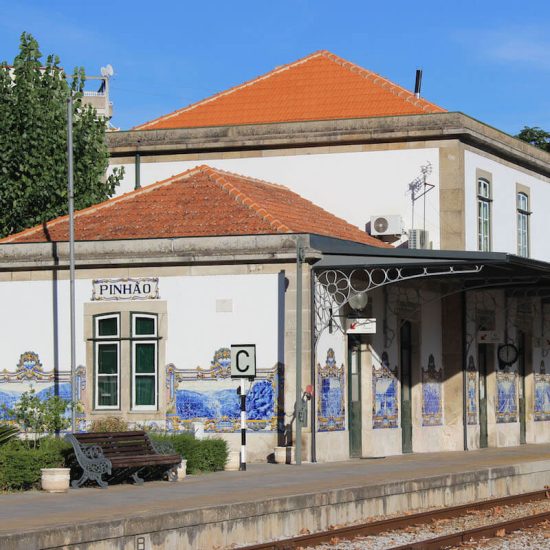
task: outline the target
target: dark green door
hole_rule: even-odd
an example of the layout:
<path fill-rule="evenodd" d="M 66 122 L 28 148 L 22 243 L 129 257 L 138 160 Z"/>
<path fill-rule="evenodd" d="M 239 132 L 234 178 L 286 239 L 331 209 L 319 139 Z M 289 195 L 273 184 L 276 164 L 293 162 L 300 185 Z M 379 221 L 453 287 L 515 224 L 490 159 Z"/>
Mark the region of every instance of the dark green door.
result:
<path fill-rule="evenodd" d="M 402 453 L 412 453 L 412 415 L 411 392 L 412 349 L 412 329 L 410 321 L 406 321 L 401 325 L 400 334 L 400 367 L 401 399 L 401 417 L 402 439 Z"/>
<path fill-rule="evenodd" d="M 479 344 L 478 347 L 479 375 L 479 413 L 480 435 L 480 439 L 479 444 L 480 448 L 486 448 L 488 444 L 487 415 L 487 378 L 488 370 L 489 350 L 487 344 Z"/>
<path fill-rule="evenodd" d="M 526 348 L 525 344 L 526 338 L 524 333 L 520 331 L 518 335 L 519 352 L 518 361 L 518 372 L 519 378 L 518 382 L 519 398 L 519 409 L 520 435 L 520 444 L 526 444 L 526 419 L 525 396 L 525 377 L 526 355 Z"/>
<path fill-rule="evenodd" d="M 349 336 L 348 343 L 348 392 L 349 414 L 349 445 L 350 457 L 360 457 L 362 453 L 361 426 L 361 372 L 360 349 L 359 342 L 355 339 Z"/>

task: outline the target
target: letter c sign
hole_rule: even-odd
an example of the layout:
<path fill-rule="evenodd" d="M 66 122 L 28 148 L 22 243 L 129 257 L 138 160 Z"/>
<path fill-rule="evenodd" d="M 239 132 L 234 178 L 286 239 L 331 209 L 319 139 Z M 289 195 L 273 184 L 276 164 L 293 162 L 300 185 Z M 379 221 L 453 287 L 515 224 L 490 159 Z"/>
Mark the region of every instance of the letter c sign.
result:
<path fill-rule="evenodd" d="M 256 375 L 256 355 L 255 344 L 248 345 L 231 345 L 231 378 L 254 378 Z"/>

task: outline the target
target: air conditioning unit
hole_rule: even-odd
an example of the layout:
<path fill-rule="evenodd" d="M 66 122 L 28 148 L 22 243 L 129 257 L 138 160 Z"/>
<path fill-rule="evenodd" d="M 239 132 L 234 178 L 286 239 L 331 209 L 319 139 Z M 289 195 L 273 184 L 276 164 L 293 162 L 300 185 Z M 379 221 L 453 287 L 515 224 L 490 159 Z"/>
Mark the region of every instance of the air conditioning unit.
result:
<path fill-rule="evenodd" d="M 370 234 L 374 236 L 397 235 L 402 235 L 403 231 L 403 225 L 401 215 L 382 215 L 380 216 L 371 216 L 370 221 Z"/>
<path fill-rule="evenodd" d="M 427 249 L 430 247 L 428 231 L 421 229 L 410 229 L 408 233 L 409 234 L 408 249 Z"/>

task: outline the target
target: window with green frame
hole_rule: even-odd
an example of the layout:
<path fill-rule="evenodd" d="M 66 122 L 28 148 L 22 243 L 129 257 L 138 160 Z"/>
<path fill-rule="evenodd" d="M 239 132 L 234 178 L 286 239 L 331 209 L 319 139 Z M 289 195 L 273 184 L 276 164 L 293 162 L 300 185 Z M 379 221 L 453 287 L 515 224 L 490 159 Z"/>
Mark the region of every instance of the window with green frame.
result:
<path fill-rule="evenodd" d="M 529 217 L 531 213 L 529 210 L 529 196 L 523 192 L 519 192 L 516 197 L 517 211 L 517 252 L 519 256 L 529 257 Z"/>
<path fill-rule="evenodd" d="M 132 351 L 132 410 L 152 410 L 157 408 L 158 380 L 158 347 L 157 316 L 150 314 L 132 313 L 132 337 L 131 341 Z"/>
<path fill-rule="evenodd" d="M 491 184 L 486 178 L 478 178 L 477 185 L 477 213 L 478 235 L 478 251 L 491 251 Z"/>
<path fill-rule="evenodd" d="M 97 316 L 95 321 L 95 409 L 118 409 L 120 406 L 120 318 L 118 314 L 107 314 L 109 315 Z"/>

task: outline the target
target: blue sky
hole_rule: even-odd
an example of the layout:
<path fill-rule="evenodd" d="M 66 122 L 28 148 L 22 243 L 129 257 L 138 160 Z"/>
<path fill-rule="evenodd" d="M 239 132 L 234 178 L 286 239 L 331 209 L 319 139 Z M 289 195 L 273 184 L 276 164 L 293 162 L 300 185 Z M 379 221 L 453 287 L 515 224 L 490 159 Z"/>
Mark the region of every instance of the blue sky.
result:
<path fill-rule="evenodd" d="M 97 0 L 85 3 L 61 0 L 0 0 L 2 15 L 0 22 L 0 59 L 11 62 L 16 54 L 21 31 L 30 32 L 38 39 L 43 54 L 56 53 L 67 70 L 82 64 L 88 74 L 98 74 L 101 66 L 111 63 L 116 71 L 111 85 L 115 126 L 127 129 L 254 77 L 320 49 L 327 49 L 410 89 L 414 86 L 415 68 L 422 67 L 424 71 L 422 96 L 450 110 L 460 111 L 509 133 L 516 133 L 525 125 L 542 127 L 550 132 L 550 0 L 456 0 L 392 1 L 265 0 L 157 1 Z"/>

